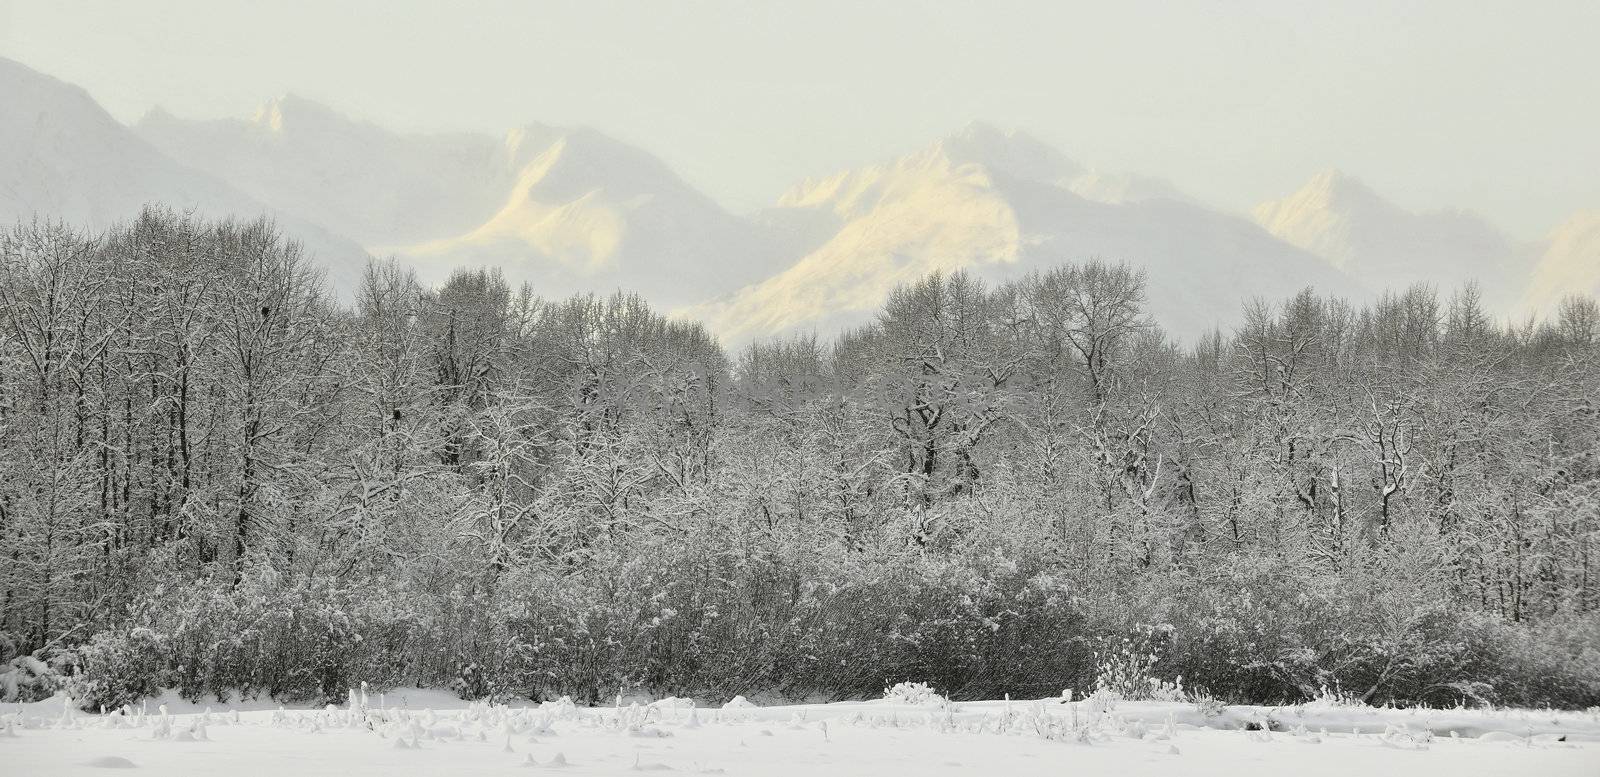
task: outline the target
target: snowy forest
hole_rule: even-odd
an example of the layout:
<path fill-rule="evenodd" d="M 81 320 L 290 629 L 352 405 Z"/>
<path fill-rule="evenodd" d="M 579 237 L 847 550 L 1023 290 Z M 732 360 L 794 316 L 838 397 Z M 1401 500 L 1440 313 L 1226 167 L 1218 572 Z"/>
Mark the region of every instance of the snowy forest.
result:
<path fill-rule="evenodd" d="M 926 681 L 957 699 L 1042 696 L 1091 687 L 1107 655 L 1218 701 L 1285 704 L 1332 694 L 1369 703 L 1588 707 L 1600 701 L 1600 309 L 1593 297 L 1569 296 L 1551 321 L 1503 322 L 1488 314 L 1475 287 L 1394 289 L 1363 305 L 1306 292 L 1247 304 L 1236 327 L 1178 344 L 1143 312 L 1145 276 L 1115 261 L 1069 263 L 1005 286 L 938 274 L 897 290 L 869 325 L 830 339 L 802 335 L 726 351 L 701 324 L 671 319 L 630 294 L 548 299 L 489 270 L 462 270 L 433 288 L 393 261 L 370 263 L 359 288 L 335 295 L 309 256 L 268 222 L 216 222 L 156 209 L 101 235 L 51 223 L 22 224 L 0 236 L 0 662 L 9 699 L 43 698 L 64 685 L 85 709 L 123 704 L 171 687 L 196 700 L 215 693 L 310 702 L 342 699 L 356 685 L 452 688 L 465 698 L 609 698 L 630 688 L 715 699 L 762 691 L 798 698 L 874 698 L 896 681 Z"/>

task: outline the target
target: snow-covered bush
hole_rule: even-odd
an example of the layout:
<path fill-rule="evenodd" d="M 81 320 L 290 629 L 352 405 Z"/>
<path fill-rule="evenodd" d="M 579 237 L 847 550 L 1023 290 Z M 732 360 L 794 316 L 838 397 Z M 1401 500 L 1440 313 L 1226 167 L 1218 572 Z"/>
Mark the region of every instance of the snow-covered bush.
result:
<path fill-rule="evenodd" d="M 1107 713 L 1114 711 L 1124 699 L 1121 693 L 1108 687 L 1099 687 L 1084 699 L 1086 710 L 1091 718 L 1097 718 Z"/>
<path fill-rule="evenodd" d="M 482 699 L 490 695 L 491 688 L 484 671 L 477 663 L 468 662 L 460 667 L 455 680 L 451 683 L 451 687 L 461 698 L 471 700 Z"/>
<path fill-rule="evenodd" d="M 18 653 L 22 640 L 7 632 L 0 630 L 0 701 L 11 702 L 29 702 L 49 697 L 60 687 L 62 680 L 56 671 L 45 661 L 34 655 Z"/>
<path fill-rule="evenodd" d="M 1333 708 L 1345 708 L 1365 706 L 1359 697 L 1346 691 L 1331 689 L 1324 684 L 1319 690 L 1316 696 L 1307 703 L 1311 706 Z"/>
<path fill-rule="evenodd" d="M 1408 585 L 1381 568 L 1359 583 L 1264 563 L 1241 561 L 1183 591 L 1166 611 L 1175 637 L 1161 650 L 1161 666 L 1193 685 L 1203 686 L 1232 702 L 1316 701 L 1326 688 L 1339 692 L 1346 703 L 1450 706 L 1495 704 L 1584 706 L 1600 697 L 1600 618 L 1591 613 L 1555 617 L 1542 624 L 1515 623 L 1496 615 L 1458 610 L 1441 605 L 1438 596 L 1422 585 Z"/>
<path fill-rule="evenodd" d="M 251 571 L 236 586 L 199 579 L 149 588 L 93 639 L 69 651 L 84 660 L 59 672 L 88 688 L 73 693 L 89 705 L 175 686 L 192 700 L 225 693 L 297 701 L 336 701 L 359 682 L 453 687 L 473 699 L 519 696 L 605 701 L 626 687 L 657 694 L 727 698 L 756 688 L 868 698 L 884 693 L 883 677 L 917 678 L 955 698 L 1053 696 L 1063 686 L 1103 691 L 1097 704 L 1111 708 L 1120 700 L 1183 700 L 1201 685 L 1229 703 L 1312 700 L 1326 685 L 1372 703 L 1525 704 L 1548 700 L 1579 706 L 1600 699 L 1600 630 L 1578 616 L 1532 627 L 1483 616 L 1414 617 L 1391 635 L 1357 629 L 1356 604 L 1336 588 L 1288 572 L 1204 582 L 1187 591 L 1137 590 L 1097 605 L 1027 555 L 920 556 L 855 567 L 798 558 L 731 565 L 697 547 L 663 545 L 655 552 L 595 562 L 594 573 L 525 567 L 505 573 L 494 586 L 433 590 L 375 580 L 293 580 Z M 1130 606 L 1163 626 L 1128 629 L 1119 618 Z"/>
<path fill-rule="evenodd" d="M 788 667 L 792 681 L 804 687 L 826 688 L 843 695 L 878 695 L 882 676 L 920 678 L 954 698 L 1038 697 L 1057 692 L 1064 685 L 1087 686 L 1090 654 L 1080 642 L 1087 629 L 1084 617 L 1064 580 L 1042 572 L 1037 564 L 992 553 L 959 558 L 913 557 L 885 567 L 850 570 L 850 574 L 806 584 L 792 620 L 789 653 L 805 658 Z"/>
<path fill-rule="evenodd" d="M 84 710 L 111 709 L 136 702 L 142 698 L 155 694 L 170 681 L 170 644 L 164 635 L 144 626 L 102 631 L 75 651 L 76 672 L 67 679 L 66 691 Z"/>
<path fill-rule="evenodd" d="M 489 686 L 539 698 L 567 695 L 590 701 L 606 700 L 621 687 L 640 687 L 656 693 L 727 698 L 753 688 L 783 688 L 864 698 L 882 695 L 885 677 L 916 677 L 945 692 L 964 696 L 1037 695 L 1060 689 L 1061 678 L 1087 684 L 1088 650 L 1061 649 L 1083 630 L 1082 618 L 1061 582 L 1030 567 L 992 556 L 968 558 L 908 557 L 888 567 L 818 567 L 814 553 L 729 564 L 738 555 L 708 556 L 702 547 L 667 547 L 603 563 L 609 574 L 563 574 L 558 570 L 527 569 L 506 576 L 466 660 L 479 663 Z"/>
<path fill-rule="evenodd" d="M 1171 628 L 1141 626 L 1134 633 L 1096 654 L 1095 690 L 1115 694 L 1118 699 L 1134 700 L 1183 701 L 1187 699 L 1181 676 L 1169 682 L 1155 675 L 1155 666 L 1160 659 L 1157 653 L 1158 645 Z"/>
<path fill-rule="evenodd" d="M 0 701 L 11 702 L 27 702 L 48 698 L 61 686 L 62 680 L 45 662 L 32 656 L 16 656 L 0 665 Z"/>
<path fill-rule="evenodd" d="M 236 586 L 215 586 L 199 580 L 190 585 L 159 585 L 133 601 L 123 619 L 70 651 L 69 692 L 88 709 L 117 706 L 172 686 L 193 701 L 236 695 L 244 697 L 265 696 L 287 702 L 322 702 L 343 700 L 348 688 L 367 682 L 377 689 L 394 683 L 407 664 L 400 648 L 421 648 L 412 637 L 412 612 L 395 606 L 391 593 L 338 586 L 324 579 L 292 584 L 273 574 L 249 574 Z"/>
<path fill-rule="evenodd" d="M 1225 710 L 1227 705 L 1220 699 L 1202 690 L 1194 690 L 1189 692 L 1188 697 L 1197 712 L 1205 718 L 1211 718 L 1219 716 Z"/>
<path fill-rule="evenodd" d="M 883 690 L 883 699 L 897 703 L 915 706 L 936 706 L 945 704 L 947 700 L 926 683 L 903 681 Z"/>

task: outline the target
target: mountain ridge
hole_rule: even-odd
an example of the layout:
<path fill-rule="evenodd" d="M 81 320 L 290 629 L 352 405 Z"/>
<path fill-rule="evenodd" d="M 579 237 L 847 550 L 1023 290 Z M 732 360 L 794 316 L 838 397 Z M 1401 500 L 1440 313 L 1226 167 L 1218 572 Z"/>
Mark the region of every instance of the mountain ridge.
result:
<path fill-rule="evenodd" d="M 1312 282 L 1335 294 L 1360 294 L 1361 288 L 1305 251 L 1282 243 L 1242 218 L 1205 209 L 1178 197 L 1104 203 L 1081 195 L 1071 184 L 1085 169 L 1063 157 L 1045 159 L 1013 174 L 1012 159 L 1038 157 L 1035 141 L 1024 134 L 968 129 L 883 164 L 841 172 L 793 190 L 780 201 L 783 207 L 831 214 L 841 222 L 836 235 L 778 275 L 728 297 L 682 311 L 683 315 L 701 318 L 734 343 L 777 332 L 836 329 L 867 320 L 890 289 L 931 272 L 969 271 L 990 282 L 1002 282 L 1058 262 L 1099 258 L 1124 260 L 1149 270 L 1152 313 L 1175 334 L 1191 338 L 1232 321 L 1244 297 L 1233 292 L 1242 283 L 1249 293 L 1281 298 Z M 1240 280 L 1219 280 L 1225 272 Z"/>
<path fill-rule="evenodd" d="M 427 280 L 437 281 L 458 265 L 497 265 L 515 280 L 537 280 L 543 293 L 555 295 L 633 285 L 646 286 L 659 304 L 682 304 L 706 290 L 729 291 L 771 270 L 778 250 L 764 247 L 759 228 L 728 213 L 650 153 L 587 127 L 563 128 L 531 121 L 502 134 L 402 134 L 347 117 L 331 108 L 293 95 L 267 101 L 252 118 L 188 122 L 155 113 L 139 123 L 142 135 L 170 153 L 184 155 L 221 177 L 244 182 L 244 188 L 266 201 L 309 208 L 378 255 L 395 255 L 410 261 Z M 721 252 L 748 258 L 742 263 L 709 261 Z"/>
<path fill-rule="evenodd" d="M 348 288 L 358 276 L 366 255 L 359 246 L 294 212 L 276 208 L 246 195 L 227 182 L 170 158 L 114 119 L 84 89 L 0 57 L 0 94 L 6 97 L 0 116 L 0 220 L 13 223 L 39 217 L 58 220 L 97 231 L 136 217 L 145 206 L 154 203 L 211 216 L 270 217 L 320 261 L 336 284 Z"/>
<path fill-rule="evenodd" d="M 1252 214 L 1258 224 L 1277 237 L 1321 257 L 1334 266 L 1376 288 L 1399 288 L 1423 281 L 1447 288 L 1476 280 L 1492 308 L 1506 309 L 1516 301 L 1528 279 L 1538 247 L 1516 243 L 1476 213 L 1456 208 L 1414 212 L 1390 202 L 1358 178 L 1334 169 L 1319 173 L 1299 189 L 1282 198 L 1261 203 Z"/>
<path fill-rule="evenodd" d="M 398 256 L 434 283 L 458 266 L 495 265 L 547 296 L 636 289 L 664 309 L 702 318 L 731 344 L 790 331 L 832 331 L 865 320 L 893 287 L 932 272 L 965 270 L 996 283 L 1054 263 L 1095 258 L 1125 261 L 1150 270 L 1150 309 L 1174 333 L 1188 338 L 1233 321 L 1243 298 L 1287 296 L 1305 285 L 1355 298 L 1422 280 L 1446 289 L 1476 278 L 1496 312 L 1549 308 L 1556 288 L 1584 281 L 1592 252 L 1587 220 L 1578 214 L 1541 242 L 1517 244 L 1475 213 L 1447 210 L 1412 212 L 1392 203 L 1354 176 L 1331 170 L 1245 216 L 1208 207 L 1161 178 L 1093 169 L 1026 132 L 977 121 L 902 155 L 797 183 L 766 208 L 747 214 L 732 214 L 648 151 L 589 128 L 527 123 L 501 133 L 398 133 L 290 92 L 265 101 L 249 116 L 194 121 L 154 107 L 130 128 L 115 121 L 84 90 L 0 58 L 0 93 L 12 98 L 0 121 L 0 217 L 20 219 L 37 212 L 98 228 L 132 216 L 149 201 L 216 215 L 267 213 L 314 249 L 348 293 L 367 254 Z"/>

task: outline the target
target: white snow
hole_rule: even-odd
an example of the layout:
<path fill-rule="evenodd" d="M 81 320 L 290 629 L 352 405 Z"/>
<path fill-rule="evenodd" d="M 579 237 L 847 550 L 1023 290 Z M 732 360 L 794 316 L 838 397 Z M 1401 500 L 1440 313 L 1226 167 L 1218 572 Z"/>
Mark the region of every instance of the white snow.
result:
<path fill-rule="evenodd" d="M 1230 707 L 1209 718 L 1191 703 L 1122 702 L 1097 715 L 1094 701 L 991 701 L 930 706 L 886 701 L 760 706 L 745 702 L 718 709 L 699 708 L 684 698 L 661 704 L 582 708 L 566 703 L 495 705 L 465 703 L 440 692 L 411 689 L 358 697 L 344 707 L 287 710 L 258 704 L 206 706 L 160 699 L 108 715 L 78 715 L 63 698 L 7 707 L 0 719 L 0 772 L 22 775 L 85 774 L 101 768 L 135 768 L 154 773 L 362 777 L 366 775 L 522 774 L 527 768 L 568 770 L 575 774 L 618 775 L 640 770 L 704 774 L 779 775 L 984 774 L 1026 775 L 1093 774 L 1144 775 L 1269 773 L 1307 776 L 1427 772 L 1462 777 L 1517 774 L 1592 775 L 1600 768 L 1600 714 L 1525 710 L 1398 710 L 1311 704 L 1292 707 Z"/>

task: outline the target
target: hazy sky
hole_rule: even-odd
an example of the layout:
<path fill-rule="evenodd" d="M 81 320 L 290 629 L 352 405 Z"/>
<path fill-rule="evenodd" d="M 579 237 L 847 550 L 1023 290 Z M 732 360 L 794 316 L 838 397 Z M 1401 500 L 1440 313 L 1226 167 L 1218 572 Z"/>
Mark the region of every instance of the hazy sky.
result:
<path fill-rule="evenodd" d="M 309 2 L 0 0 L 0 54 L 82 86 L 125 122 L 158 103 L 182 117 L 243 116 L 271 96 L 292 91 L 395 129 L 500 131 L 528 121 L 590 125 L 653 151 L 735 211 L 767 205 L 793 181 L 909 151 L 976 118 L 1032 132 L 1088 165 L 1164 176 L 1200 198 L 1238 211 L 1296 188 L 1320 169 L 1343 168 L 1409 208 L 1464 207 L 1479 211 L 1519 237 L 1538 237 L 1575 210 L 1600 204 L 1600 1 L 1390 2 L 1008 2 L 934 3 L 803 0 L 795 2 Z"/>

